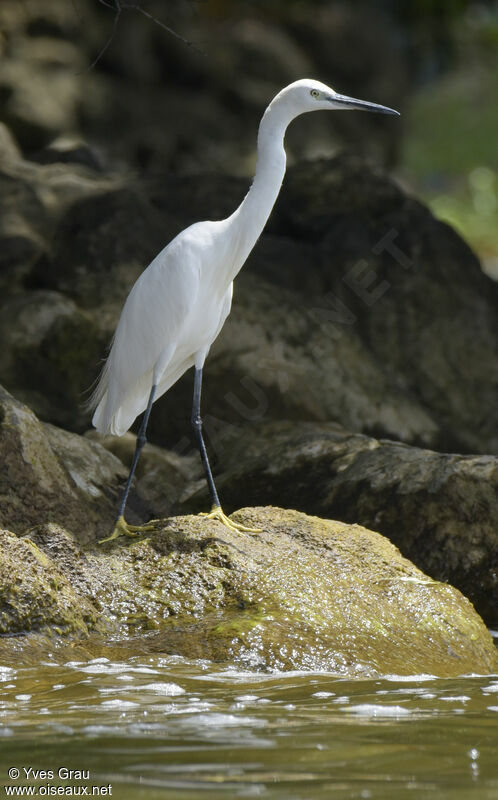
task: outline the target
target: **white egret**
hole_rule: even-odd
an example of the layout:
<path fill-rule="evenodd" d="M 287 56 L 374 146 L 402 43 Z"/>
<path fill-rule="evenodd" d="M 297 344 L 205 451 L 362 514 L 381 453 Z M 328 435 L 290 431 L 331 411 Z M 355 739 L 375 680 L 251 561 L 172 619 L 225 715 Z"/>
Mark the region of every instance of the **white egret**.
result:
<path fill-rule="evenodd" d="M 211 471 L 202 432 L 200 408 L 202 378 L 204 362 L 230 311 L 234 279 L 243 265 L 261 233 L 279 193 L 286 167 L 284 136 L 288 124 L 301 113 L 322 110 L 360 110 L 398 115 L 394 109 L 341 95 L 317 80 L 297 80 L 279 92 L 266 109 L 260 123 L 257 142 L 257 165 L 254 180 L 245 198 L 233 214 L 224 220 L 197 222 L 181 232 L 162 250 L 140 276 L 127 297 L 114 337 L 109 355 L 91 402 L 95 410 L 93 424 L 99 432 L 123 435 L 141 412 L 145 412 L 137 439 L 135 453 L 120 505 L 114 530 L 106 542 L 122 534 L 134 535 L 137 531 L 153 529 L 154 525 L 130 526 L 124 519 L 125 506 L 139 456 L 146 440 L 146 429 L 153 402 L 162 395 L 191 367 L 195 367 L 192 422 L 212 501 L 212 511 L 205 516 L 217 519 L 232 529 L 251 530 L 231 521 L 222 510 Z"/>

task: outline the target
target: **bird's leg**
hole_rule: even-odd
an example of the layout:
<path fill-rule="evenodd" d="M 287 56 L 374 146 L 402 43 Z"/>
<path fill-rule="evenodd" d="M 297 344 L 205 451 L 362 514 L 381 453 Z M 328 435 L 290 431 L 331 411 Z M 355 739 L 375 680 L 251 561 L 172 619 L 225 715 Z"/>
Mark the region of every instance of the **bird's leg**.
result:
<path fill-rule="evenodd" d="M 209 490 L 213 503 L 213 507 L 220 507 L 220 503 L 213 477 L 202 432 L 202 421 L 200 411 L 202 376 L 203 370 L 195 368 L 193 404 L 191 421 L 196 439 L 207 481 Z"/>
<path fill-rule="evenodd" d="M 121 500 L 114 528 L 110 536 L 103 539 L 99 540 L 99 544 L 111 541 L 123 534 L 129 536 L 135 536 L 139 533 L 149 531 L 155 529 L 155 525 L 151 523 L 139 526 L 131 525 L 125 521 L 124 513 L 129 493 L 136 468 L 141 452 L 146 442 L 146 430 L 157 386 L 153 384 L 149 397 L 147 407 L 143 417 L 137 438 L 135 451 L 127 481 Z"/>
<path fill-rule="evenodd" d="M 258 529 L 247 527 L 233 521 L 223 512 L 214 481 L 202 432 L 202 420 L 200 410 L 202 379 L 203 370 L 196 367 L 195 371 L 192 415 L 191 420 L 207 481 L 212 501 L 212 508 L 210 512 L 202 512 L 200 515 L 210 519 L 216 519 L 230 529 L 239 531 L 257 533 L 262 531 Z"/>

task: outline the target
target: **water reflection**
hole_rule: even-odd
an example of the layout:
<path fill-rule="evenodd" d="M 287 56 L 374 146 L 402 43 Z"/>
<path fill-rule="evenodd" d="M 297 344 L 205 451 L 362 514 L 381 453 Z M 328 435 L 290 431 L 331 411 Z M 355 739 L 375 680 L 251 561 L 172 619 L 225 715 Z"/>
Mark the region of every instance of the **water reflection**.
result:
<path fill-rule="evenodd" d="M 64 785 L 111 786 L 114 798 L 246 798 L 257 797 L 287 800 L 319 800 L 323 798 L 454 798 L 487 800 L 498 797 L 498 676 L 476 676 L 447 680 L 435 679 L 428 675 L 352 681 L 321 673 L 258 674 L 218 668 L 212 663 L 151 654 L 134 655 L 114 649 L 107 655 L 67 658 L 56 652 L 39 662 L 18 667 L 14 658 L 0 669 L 0 783 L 22 785 L 22 768 L 53 770 L 55 778 L 23 781 L 40 789 L 49 783 Z M 71 782 L 56 778 L 59 767 L 90 771 L 89 781 Z M 19 781 L 9 781 L 6 770 L 13 766 L 21 770 Z"/>

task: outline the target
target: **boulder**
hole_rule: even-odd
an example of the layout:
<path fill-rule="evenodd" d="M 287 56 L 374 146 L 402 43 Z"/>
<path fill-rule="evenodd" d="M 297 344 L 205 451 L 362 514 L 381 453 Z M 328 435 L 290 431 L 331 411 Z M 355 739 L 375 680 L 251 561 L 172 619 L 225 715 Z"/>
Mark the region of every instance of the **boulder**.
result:
<path fill-rule="evenodd" d="M 498 284 L 483 273 L 477 258 L 451 227 L 436 220 L 429 210 L 390 180 L 355 156 L 345 155 L 334 160 L 300 164 L 290 170 L 272 221 L 273 230 L 300 241 L 314 241 L 322 285 L 323 333 L 336 340 L 345 337 L 347 327 L 356 329 L 366 352 L 378 363 L 388 379 L 428 411 L 438 427 L 437 450 L 498 453 L 498 441 L 495 422 L 498 391 L 496 352 L 498 341 Z M 363 432 L 387 434 L 384 426 L 375 430 L 363 428 Z"/>
<path fill-rule="evenodd" d="M 470 598 L 489 625 L 498 627 L 498 458 L 494 456 L 467 456 L 439 453 L 390 441 L 352 434 L 331 423 L 267 422 L 235 429 L 218 445 L 220 475 L 215 480 L 224 505 L 229 510 L 249 504 L 274 504 L 292 506 L 301 511 L 373 528 L 389 538 L 404 554 L 435 580 L 452 583 Z M 183 508 L 204 509 L 209 501 L 205 486 L 193 493 Z"/>
<path fill-rule="evenodd" d="M 117 317 L 125 297 L 144 268 L 167 242 L 177 232 L 174 221 L 168 225 L 168 220 L 158 216 L 157 212 L 140 190 L 133 187 L 120 187 L 103 192 L 98 192 L 82 197 L 69 206 L 62 218 L 53 241 L 53 258 L 50 270 L 36 276 L 39 283 L 68 295 L 84 308 L 95 309 L 118 301 L 118 307 L 112 310 Z"/>
<path fill-rule="evenodd" d="M 6 530 L 0 530 L 0 635 L 24 634 L 29 631 L 48 631 L 55 635 L 87 636 L 89 632 L 101 628 L 96 606 L 72 584 L 70 575 L 66 574 L 28 537 L 21 538 Z M 73 539 L 65 534 L 64 547 L 74 547 Z M 61 538 L 57 527 L 53 525 L 52 538 Z"/>
<path fill-rule="evenodd" d="M 45 420 L 63 425 L 74 430 L 82 430 L 88 425 L 88 415 L 83 406 L 84 390 L 90 388 L 94 374 L 94 365 L 98 362 L 105 347 L 105 339 L 98 328 L 92 315 L 80 308 L 68 297 L 58 292 L 43 290 L 33 290 L 5 298 L 0 307 L 0 335 L 3 345 L 0 355 L 0 374 L 4 382 L 17 397 L 27 403 L 34 412 Z"/>
<path fill-rule="evenodd" d="M 135 438 L 131 433 L 122 438 L 101 436 L 94 431 L 84 437 L 47 423 L 42 423 L 30 409 L 0 387 L 0 450 L 3 454 L 0 469 L 0 525 L 20 535 L 33 526 L 54 523 L 67 529 L 79 545 L 88 546 L 112 531 L 119 502 L 135 447 Z M 138 480 L 130 492 L 127 508 L 127 519 L 133 523 L 141 523 L 153 517 L 166 516 L 177 510 L 182 496 L 198 483 L 201 471 L 199 458 L 178 455 L 147 444 L 143 451 L 136 474 Z"/>
<path fill-rule="evenodd" d="M 10 616 L 17 631 L 53 629 L 61 615 L 60 607 L 53 605 L 43 581 L 55 576 L 72 589 L 64 594 L 69 619 L 76 606 L 88 627 L 97 617 L 108 634 L 123 635 L 146 630 L 156 632 L 148 641 L 148 648 L 260 670 L 323 670 L 348 677 L 372 677 L 388 674 L 407 675 L 425 673 L 447 677 L 472 672 L 492 672 L 498 665 L 492 638 L 468 601 L 453 587 L 430 579 L 410 563 L 383 537 L 358 525 L 349 525 L 277 508 L 251 508 L 238 512 L 233 519 L 261 530 L 251 535 L 231 530 L 214 520 L 187 516 L 164 520 L 159 530 L 131 543 L 115 542 L 98 551 L 81 552 L 58 526 L 39 526 L 20 540 L 6 533 L 6 541 L 30 557 L 23 557 L 23 581 L 30 587 L 25 606 Z M 6 599 L 19 596 L 16 573 L 5 569 L 1 589 Z M 40 612 L 30 617 L 29 608 L 40 606 Z M 4 631 L 8 633 L 9 616 L 3 617 Z M 44 563 L 43 575 L 39 575 L 39 563 Z"/>
<path fill-rule="evenodd" d="M 144 507 L 143 521 L 152 518 L 163 518 L 173 513 L 177 513 L 185 497 L 192 495 L 193 487 L 204 486 L 204 475 L 199 455 L 197 450 L 183 455 L 158 447 L 147 442 L 142 451 L 135 473 L 135 487 Z M 120 437 L 109 435 L 102 435 L 93 430 L 85 433 L 85 439 L 96 442 L 117 457 L 129 471 L 136 447 L 136 436 L 129 432 Z"/>
<path fill-rule="evenodd" d="M 423 407 L 414 395 L 406 392 L 364 345 L 359 328 L 354 326 L 338 339 L 328 336 L 318 299 L 284 288 L 253 274 L 249 268 L 235 282 L 233 309 L 207 360 L 204 374 L 202 408 L 206 434 L 216 452 L 233 426 L 270 419 L 338 421 L 350 430 L 381 431 L 393 438 L 433 445 L 438 441 L 439 429 L 429 409 Z M 188 372 L 155 406 L 150 419 L 151 439 L 177 449 L 191 434 L 189 421 L 192 399 L 192 373 Z M 294 265 L 302 254 L 296 249 Z"/>
<path fill-rule="evenodd" d="M 64 526 L 80 544 L 86 545 L 107 534 L 112 528 L 116 512 L 116 504 L 127 473 L 121 462 L 98 444 L 79 436 L 40 422 L 31 410 L 0 388 L 0 450 L 2 454 L 0 469 L 0 526 L 21 535 L 32 526 L 53 522 Z M 133 493 L 130 504 L 130 521 L 144 513 L 143 502 Z"/>
<path fill-rule="evenodd" d="M 52 241 L 57 224 L 73 203 L 86 197 L 104 193 L 118 187 L 119 179 L 110 173 L 100 174 L 88 166 L 77 162 L 37 164 L 23 159 L 18 151 L 7 127 L 3 124 L 0 128 L 0 286 L 4 300 L 28 288 L 44 288 L 48 287 L 51 268 Z"/>
<path fill-rule="evenodd" d="M 47 214 L 32 177 L 32 170 L 24 171 L 12 152 L 6 152 L 3 147 L 3 157 L 0 162 L 0 284 L 3 294 L 14 291 L 23 285 L 24 280 L 35 264 L 46 252 L 48 246 L 44 232 L 47 226 Z"/>

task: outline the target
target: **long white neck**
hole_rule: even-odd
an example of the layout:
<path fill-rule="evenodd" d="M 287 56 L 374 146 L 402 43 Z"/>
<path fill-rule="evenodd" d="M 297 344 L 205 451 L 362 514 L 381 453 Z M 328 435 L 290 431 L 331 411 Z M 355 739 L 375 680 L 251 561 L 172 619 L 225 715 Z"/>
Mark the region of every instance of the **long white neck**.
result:
<path fill-rule="evenodd" d="M 233 279 L 239 271 L 260 235 L 269 216 L 279 193 L 286 169 L 286 156 L 283 143 L 286 129 L 294 114 L 290 114 L 283 104 L 273 101 L 266 110 L 260 122 L 257 144 L 257 163 L 255 176 L 251 188 L 238 208 L 226 221 L 232 235 L 233 257 L 233 265 L 229 279 Z"/>

